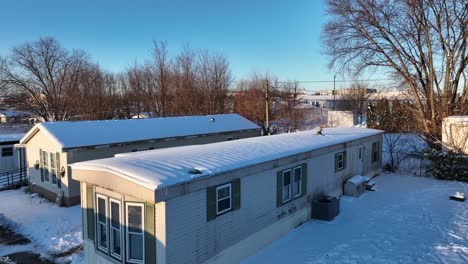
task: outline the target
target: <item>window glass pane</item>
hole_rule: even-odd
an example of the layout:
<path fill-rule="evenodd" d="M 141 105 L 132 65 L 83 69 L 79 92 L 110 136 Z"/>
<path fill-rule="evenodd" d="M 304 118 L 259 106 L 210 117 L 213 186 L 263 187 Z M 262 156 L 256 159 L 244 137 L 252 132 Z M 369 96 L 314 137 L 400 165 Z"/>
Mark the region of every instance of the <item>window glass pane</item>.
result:
<path fill-rule="evenodd" d="M 293 186 L 293 194 L 294 196 L 299 195 L 301 191 L 300 186 L 300 181 L 296 182 L 295 182 Z"/>
<path fill-rule="evenodd" d="M 51 168 L 55 168 L 55 157 L 54 153 L 50 153 L 50 166 Z"/>
<path fill-rule="evenodd" d="M 301 174 L 302 176 L 302 169 L 300 166 L 299 168 L 295 168 L 294 172 L 295 180 L 293 181 L 300 181 L 301 176 L 300 178 Z"/>
<path fill-rule="evenodd" d="M 45 165 L 44 173 L 45 181 L 49 181 L 49 171 Z"/>
<path fill-rule="evenodd" d="M 142 207 L 138 206 L 130 206 L 132 205 L 128 206 L 128 213 L 127 211 L 128 217 L 128 223 L 129 227 L 128 227 L 130 232 L 142 232 Z"/>
<path fill-rule="evenodd" d="M 296 168 L 294 171 L 293 191 L 293 193 L 294 197 L 295 196 L 300 194 L 301 192 L 301 188 L 302 172 L 302 168 Z"/>
<path fill-rule="evenodd" d="M 288 186 L 290 184 L 290 180 L 291 172 L 289 171 L 285 172 L 283 174 L 283 186 Z"/>
<path fill-rule="evenodd" d="M 128 240 L 129 246 L 129 258 L 133 260 L 143 260 L 143 235 L 139 234 L 129 234 L 129 242 Z"/>
<path fill-rule="evenodd" d="M 231 187 L 228 186 L 218 189 L 218 199 L 223 199 L 221 198 L 229 197 L 230 193 L 230 188 Z"/>
<path fill-rule="evenodd" d="M 52 183 L 56 184 L 57 182 L 56 172 L 55 169 L 53 169 L 51 170 L 52 178 Z"/>
<path fill-rule="evenodd" d="M 113 229 L 112 230 L 113 242 L 112 251 L 114 254 L 121 255 L 121 243 L 120 234 L 121 234 L 119 230 Z"/>
<path fill-rule="evenodd" d="M 107 248 L 107 240 L 106 229 L 106 225 L 104 224 L 99 224 L 99 233 L 100 235 L 98 239 L 99 239 L 99 244 L 102 248 L 103 247 Z"/>
<path fill-rule="evenodd" d="M 105 214 L 106 210 L 105 205 L 105 199 L 101 198 L 98 198 L 98 219 L 101 223 L 105 223 L 106 222 L 106 218 Z"/>
<path fill-rule="evenodd" d="M 120 229 L 120 211 L 119 204 L 114 202 L 111 202 L 111 225 L 112 227 Z"/>
<path fill-rule="evenodd" d="M 285 187 L 283 187 L 282 192 L 282 198 L 283 202 L 289 200 L 290 195 L 289 186 Z"/>
<path fill-rule="evenodd" d="M 225 210 L 230 209 L 231 205 L 230 204 L 230 198 L 225 198 L 227 199 L 218 200 L 218 212 L 221 212 Z"/>
<path fill-rule="evenodd" d="M 46 167 L 48 166 L 48 153 L 45 151 L 43 151 L 43 166 Z"/>

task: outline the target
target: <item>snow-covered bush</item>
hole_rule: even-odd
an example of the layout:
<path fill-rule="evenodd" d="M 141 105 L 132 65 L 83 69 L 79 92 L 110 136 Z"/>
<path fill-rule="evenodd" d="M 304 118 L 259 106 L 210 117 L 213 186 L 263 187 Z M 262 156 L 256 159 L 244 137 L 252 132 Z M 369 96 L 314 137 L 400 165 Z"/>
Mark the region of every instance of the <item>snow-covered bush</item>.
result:
<path fill-rule="evenodd" d="M 451 180 L 461 181 L 464 182 L 468 182 L 468 156 L 452 152 L 444 152 L 436 150 L 431 148 L 425 152 L 425 156 L 430 162 L 427 171 L 433 176 L 438 179 Z"/>

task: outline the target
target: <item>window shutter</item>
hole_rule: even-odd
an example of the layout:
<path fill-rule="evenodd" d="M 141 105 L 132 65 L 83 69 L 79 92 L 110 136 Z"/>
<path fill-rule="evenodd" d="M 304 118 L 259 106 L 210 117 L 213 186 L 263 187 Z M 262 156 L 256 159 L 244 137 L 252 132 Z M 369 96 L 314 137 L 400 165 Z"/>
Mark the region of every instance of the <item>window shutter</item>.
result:
<path fill-rule="evenodd" d="M 339 167 L 338 162 L 338 154 L 340 153 L 336 153 L 335 156 L 335 172 L 337 172 Z"/>
<path fill-rule="evenodd" d="M 43 160 L 43 153 L 42 149 L 39 149 L 39 155 L 40 155 L 39 159 L 40 165 L 39 163 L 41 178 L 41 182 L 44 182 L 44 175 Z"/>
<path fill-rule="evenodd" d="M 237 179 L 232 182 L 232 193 L 233 195 L 232 200 L 233 198 L 232 204 L 233 210 L 237 210 L 240 209 L 241 205 L 241 192 L 240 183 L 240 179 Z"/>
<path fill-rule="evenodd" d="M 302 164 L 302 191 L 301 189 L 302 195 L 307 195 L 307 180 L 308 176 L 307 169 L 307 163 L 303 163 L 305 164 Z"/>
<path fill-rule="evenodd" d="M 276 194 L 277 200 L 277 207 L 281 207 L 282 203 L 282 171 L 278 171 L 277 174 L 277 196 Z"/>
<path fill-rule="evenodd" d="M 378 161 L 381 161 L 382 159 L 382 151 L 380 141 L 377 142 L 378 146 L 378 150 L 377 148 L 378 154 Z"/>
<path fill-rule="evenodd" d="M 88 239 L 94 241 L 94 232 L 95 228 L 94 227 L 94 206 L 93 187 L 88 185 L 87 185 L 86 189 L 87 209 L 86 207 L 87 225 L 87 231 Z"/>
<path fill-rule="evenodd" d="M 347 165 L 347 151 L 344 151 L 343 154 L 343 169 L 346 169 Z"/>
<path fill-rule="evenodd" d="M 58 151 L 56 154 L 56 170 L 57 184 L 58 188 L 61 188 L 61 183 L 60 166 L 60 154 Z"/>
<path fill-rule="evenodd" d="M 145 263 L 156 263 L 156 258 L 155 254 L 156 249 L 155 238 L 155 211 L 154 204 L 148 203 L 146 203 L 145 206 Z"/>
<path fill-rule="evenodd" d="M 216 187 L 208 187 L 206 191 L 207 195 L 207 221 L 210 221 L 216 218 Z"/>
<path fill-rule="evenodd" d="M 376 150 L 376 142 L 374 142 L 373 144 L 372 142 L 372 147 L 371 158 L 372 162 L 373 162 L 377 161 L 375 159 L 375 154 L 374 154 Z"/>

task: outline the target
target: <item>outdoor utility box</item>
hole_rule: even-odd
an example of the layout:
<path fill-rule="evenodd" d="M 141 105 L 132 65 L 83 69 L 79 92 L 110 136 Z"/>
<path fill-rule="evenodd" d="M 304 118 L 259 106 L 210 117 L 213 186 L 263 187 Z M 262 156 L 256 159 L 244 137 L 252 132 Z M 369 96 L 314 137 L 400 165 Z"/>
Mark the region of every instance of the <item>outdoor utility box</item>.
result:
<path fill-rule="evenodd" d="M 347 180 L 344 185 L 344 195 L 355 197 L 358 197 L 365 193 L 366 189 L 366 182 L 364 177 L 359 175 L 356 175 Z"/>
<path fill-rule="evenodd" d="M 330 221 L 334 219 L 339 213 L 340 209 L 340 199 L 335 197 L 321 197 L 312 201 L 311 216 L 312 219 L 317 219 L 326 221 Z"/>

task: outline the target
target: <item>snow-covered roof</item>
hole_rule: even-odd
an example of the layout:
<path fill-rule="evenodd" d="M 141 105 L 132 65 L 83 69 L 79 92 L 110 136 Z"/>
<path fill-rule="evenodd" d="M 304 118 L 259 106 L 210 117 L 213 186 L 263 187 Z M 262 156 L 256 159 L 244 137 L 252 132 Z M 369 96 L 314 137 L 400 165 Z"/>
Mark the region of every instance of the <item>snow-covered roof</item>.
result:
<path fill-rule="evenodd" d="M 257 125 L 237 114 L 223 114 L 219 115 L 172 117 L 140 119 L 114 120 L 84 121 L 50 122 L 38 123 L 20 142 L 25 143 L 33 136 L 35 128 L 43 129 L 56 140 L 57 143 L 63 148 L 71 148 L 141 141 L 187 136 L 236 131 L 255 129 L 259 128 Z"/>
<path fill-rule="evenodd" d="M 323 130 L 323 136 L 318 135 L 315 130 L 261 137 L 257 137 L 202 145 L 187 146 L 132 153 L 119 154 L 112 158 L 88 161 L 72 164 L 73 169 L 111 172 L 118 176 L 153 190 L 162 188 L 202 177 L 211 176 L 253 165 L 311 151 L 317 149 L 358 139 L 382 133 L 383 131 L 371 129 L 350 127 L 352 128 L 328 128 Z M 189 173 L 194 170 L 199 170 L 199 174 Z"/>
<path fill-rule="evenodd" d="M 29 116 L 33 115 L 33 113 L 29 111 L 21 110 L 2 110 L 4 111 L 0 111 L 0 115 L 2 115 L 8 117 L 25 116 Z"/>
<path fill-rule="evenodd" d="M 450 121 L 454 122 L 453 121 L 457 122 L 455 121 L 464 122 L 468 122 L 468 116 L 451 116 L 444 118 L 449 121 Z"/>
<path fill-rule="evenodd" d="M 0 134 L 0 143 L 3 142 L 15 142 L 15 141 L 19 142 L 19 140 L 26 134 L 24 133 L 14 133 L 10 134 Z"/>

